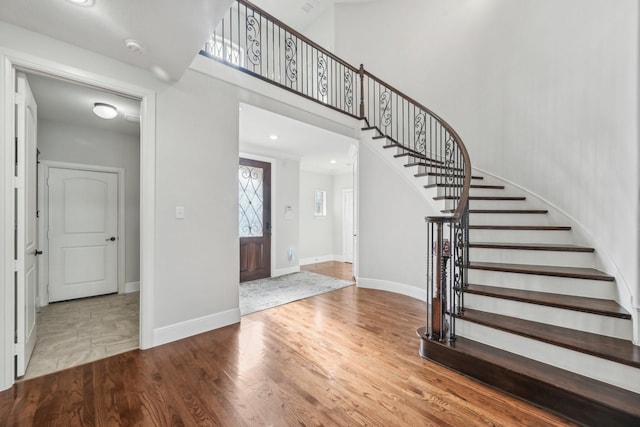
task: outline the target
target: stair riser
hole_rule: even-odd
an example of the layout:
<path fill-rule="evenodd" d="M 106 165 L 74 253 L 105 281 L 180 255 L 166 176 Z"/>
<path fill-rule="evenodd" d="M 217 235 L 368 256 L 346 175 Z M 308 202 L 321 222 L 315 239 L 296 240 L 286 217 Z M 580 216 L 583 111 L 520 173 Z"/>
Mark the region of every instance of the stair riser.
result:
<path fill-rule="evenodd" d="M 481 214 L 477 213 L 470 213 L 470 224 L 473 225 L 543 225 L 556 225 L 547 214 L 515 214 L 493 213 L 485 213 Z"/>
<path fill-rule="evenodd" d="M 470 260 L 473 262 L 485 262 L 555 266 L 567 266 L 576 267 L 593 268 L 594 264 L 594 253 L 576 252 L 550 251 L 527 250 L 499 249 L 470 248 Z"/>
<path fill-rule="evenodd" d="M 469 205 L 471 209 L 527 209 L 531 208 L 526 200 L 470 200 Z"/>
<path fill-rule="evenodd" d="M 548 276 L 480 270 L 468 269 L 469 283 L 515 289 L 586 297 L 615 300 L 616 296 L 616 291 L 615 282 Z"/>
<path fill-rule="evenodd" d="M 629 320 L 559 308 L 527 303 L 466 293 L 465 298 L 465 307 L 482 311 L 563 327 L 628 340 L 632 340 L 632 324 Z"/>
<path fill-rule="evenodd" d="M 560 368 L 632 391 L 640 394 L 640 381 L 638 381 L 639 371 L 632 367 L 582 353 L 501 331 L 459 319 L 456 322 L 456 334 L 461 336 Z"/>
<path fill-rule="evenodd" d="M 499 230 L 469 229 L 470 241 L 481 242 L 509 242 L 532 243 L 572 243 L 571 231 L 513 230 Z"/>

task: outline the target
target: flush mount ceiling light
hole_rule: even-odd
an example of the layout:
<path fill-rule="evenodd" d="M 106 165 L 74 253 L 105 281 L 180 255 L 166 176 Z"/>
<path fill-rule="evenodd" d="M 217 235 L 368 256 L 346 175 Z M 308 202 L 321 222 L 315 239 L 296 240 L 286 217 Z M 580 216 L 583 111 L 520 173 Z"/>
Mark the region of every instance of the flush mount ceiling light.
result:
<path fill-rule="evenodd" d="M 67 0 L 68 2 L 78 6 L 87 7 L 89 7 L 93 5 L 94 4 L 94 0 Z"/>
<path fill-rule="evenodd" d="M 337 161 L 332 159 L 331 161 L 330 159 L 330 163 L 332 164 L 336 164 L 337 162 Z"/>
<path fill-rule="evenodd" d="M 274 134 L 271 134 L 269 137 L 269 139 L 274 141 L 277 140 L 278 140 L 278 135 Z"/>
<path fill-rule="evenodd" d="M 111 119 L 115 118 L 118 114 L 117 110 L 114 106 L 104 103 L 95 103 L 93 110 L 94 114 L 103 119 Z"/>
<path fill-rule="evenodd" d="M 128 40 L 124 40 L 124 43 L 127 48 L 128 49 L 132 52 L 138 54 L 143 54 L 145 49 L 143 45 L 138 41 L 133 39 L 126 39 Z"/>

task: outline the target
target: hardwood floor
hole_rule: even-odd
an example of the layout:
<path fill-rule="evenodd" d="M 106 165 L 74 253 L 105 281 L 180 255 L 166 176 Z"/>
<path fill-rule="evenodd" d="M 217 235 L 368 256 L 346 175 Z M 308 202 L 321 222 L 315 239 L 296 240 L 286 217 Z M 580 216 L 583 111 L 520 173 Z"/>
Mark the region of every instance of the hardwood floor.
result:
<path fill-rule="evenodd" d="M 353 275 L 352 264 L 348 263 L 333 261 L 325 262 L 307 265 L 299 267 L 301 270 L 329 276 L 343 280 L 351 280 L 355 282 Z"/>
<path fill-rule="evenodd" d="M 18 383 L 10 390 L 0 393 L 0 424 L 9 426 L 56 425 L 233 426 L 303 425 L 308 426 L 548 426 L 572 425 L 561 418 L 421 358 L 418 354 L 419 340 L 414 331 L 424 323 L 424 303 L 404 296 L 351 286 L 343 289 L 245 316 L 241 323 L 144 351 L 136 350 L 53 374 Z"/>

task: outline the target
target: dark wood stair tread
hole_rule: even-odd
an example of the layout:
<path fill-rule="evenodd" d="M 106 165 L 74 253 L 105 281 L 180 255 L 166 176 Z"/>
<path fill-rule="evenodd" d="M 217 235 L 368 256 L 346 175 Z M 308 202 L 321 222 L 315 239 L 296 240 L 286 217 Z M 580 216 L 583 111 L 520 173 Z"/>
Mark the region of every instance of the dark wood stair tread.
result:
<path fill-rule="evenodd" d="M 373 126 L 367 126 L 369 127 L 364 127 L 360 129 L 364 131 L 373 130 L 377 130 L 377 127 Z"/>
<path fill-rule="evenodd" d="M 447 166 L 443 166 L 442 162 L 434 160 L 426 159 L 425 160 L 415 161 L 407 163 L 403 166 L 407 168 L 412 167 L 418 167 L 422 166 L 429 167 L 434 167 L 438 170 L 464 171 L 462 168 L 451 167 Z M 450 176 L 452 175 L 443 174 L 443 176 Z M 455 175 L 459 177 L 462 177 L 462 175 Z"/>
<path fill-rule="evenodd" d="M 640 369 L 640 347 L 636 346 L 630 341 L 561 327 L 537 322 L 470 309 L 465 309 L 462 319 L 489 327 L 518 335 L 605 359 Z"/>
<path fill-rule="evenodd" d="M 423 160 L 430 163 L 441 164 L 439 165 L 444 164 L 444 162 L 439 160 L 433 159 L 430 158 L 423 154 L 412 152 L 404 152 L 406 153 L 396 154 L 395 153 L 394 158 L 411 157 Z M 400 148 L 404 148 L 401 145 Z"/>
<path fill-rule="evenodd" d="M 459 336 L 454 343 L 441 343 L 424 337 L 424 327 L 417 332 L 421 339 L 420 346 L 421 356 L 435 361 L 487 384 L 561 414 L 585 425 L 640 425 L 640 407 L 638 403 L 639 395 L 627 390 L 493 347 Z"/>
<path fill-rule="evenodd" d="M 472 262 L 468 265 L 470 269 L 515 273 L 539 275 L 593 280 L 608 281 L 615 281 L 613 277 L 595 269 L 587 268 L 552 266 L 503 263 L 479 262 Z"/>
<path fill-rule="evenodd" d="M 520 209 L 470 209 L 468 213 L 475 214 L 547 214 L 549 210 L 542 210 Z"/>
<path fill-rule="evenodd" d="M 540 210 L 518 209 L 470 209 L 469 212 L 471 214 L 546 214 L 549 212 L 546 210 Z M 442 210 L 443 213 L 447 213 L 451 210 Z"/>
<path fill-rule="evenodd" d="M 486 242 L 470 242 L 468 247 L 473 248 L 498 249 L 524 250 L 547 251 L 574 252 L 584 252 L 591 253 L 595 252 L 594 248 L 587 247 L 569 244 L 557 244 L 535 243 L 508 243 Z"/>
<path fill-rule="evenodd" d="M 526 200 L 526 197 L 520 196 L 469 196 L 469 200 L 474 201 L 472 200 L 481 201 L 521 201 Z M 435 200 L 452 200 L 459 199 L 459 196 L 452 196 L 447 195 L 443 196 L 439 196 L 432 198 Z"/>
<path fill-rule="evenodd" d="M 442 188 L 460 188 L 463 186 L 460 184 L 441 184 L 435 183 L 437 184 L 433 184 L 425 185 L 424 188 L 435 188 L 433 187 Z M 504 189 L 504 186 L 485 185 L 471 184 L 470 187 L 472 189 Z"/>
<path fill-rule="evenodd" d="M 614 301 L 601 299 L 549 293 L 505 288 L 501 287 L 470 284 L 465 292 L 472 294 L 521 302 L 595 314 L 605 316 L 624 319 L 631 319 L 631 315 L 627 311 Z"/>
<path fill-rule="evenodd" d="M 571 230 L 571 226 L 544 226 L 512 225 L 470 225 L 468 229 L 485 230 L 506 230 L 529 231 L 567 231 Z"/>
<path fill-rule="evenodd" d="M 413 175 L 417 178 L 420 177 L 430 176 L 443 177 L 447 177 L 452 176 L 447 174 L 435 172 L 421 172 Z M 485 179 L 483 178 L 485 177 L 472 175 L 471 179 L 481 180 Z M 458 174 L 453 177 L 461 178 L 465 176 Z"/>

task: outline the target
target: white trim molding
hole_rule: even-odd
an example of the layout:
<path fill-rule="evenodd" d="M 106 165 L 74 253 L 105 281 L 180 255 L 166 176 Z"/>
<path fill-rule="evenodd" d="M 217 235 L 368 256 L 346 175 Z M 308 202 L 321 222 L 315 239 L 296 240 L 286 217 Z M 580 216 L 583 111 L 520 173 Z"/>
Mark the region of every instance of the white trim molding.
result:
<path fill-rule="evenodd" d="M 241 316 L 239 308 L 238 308 L 178 323 L 155 329 L 153 333 L 153 345 L 156 346 L 168 343 L 206 332 L 240 322 Z"/>
<path fill-rule="evenodd" d="M 300 266 L 306 265 L 325 262 L 335 261 L 339 262 L 343 262 L 343 255 L 329 254 L 331 255 L 326 255 L 310 257 L 300 259 Z"/>
<path fill-rule="evenodd" d="M 356 282 L 357 286 L 361 288 L 381 290 L 403 295 L 422 301 L 426 301 L 426 289 L 416 287 L 391 281 L 367 278 L 357 277 Z"/>
<path fill-rule="evenodd" d="M 297 273 L 295 272 L 300 272 L 300 266 L 294 266 L 292 267 L 284 268 L 273 270 L 272 269 L 272 273 L 271 277 L 276 277 L 288 274 Z"/>
<path fill-rule="evenodd" d="M 128 293 L 139 292 L 140 290 L 140 281 L 134 281 L 136 282 L 131 282 L 125 283 L 124 289 L 123 291 L 124 293 Z"/>

